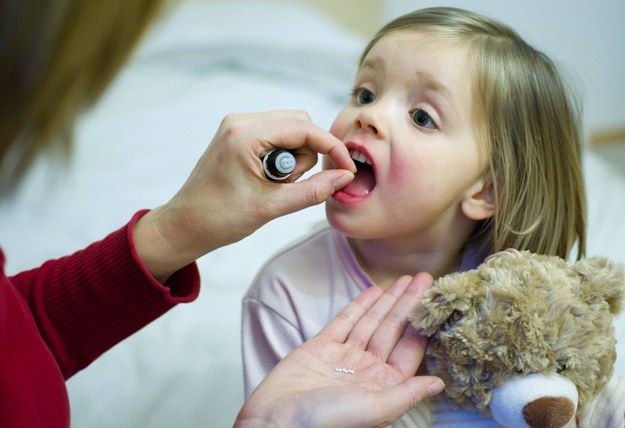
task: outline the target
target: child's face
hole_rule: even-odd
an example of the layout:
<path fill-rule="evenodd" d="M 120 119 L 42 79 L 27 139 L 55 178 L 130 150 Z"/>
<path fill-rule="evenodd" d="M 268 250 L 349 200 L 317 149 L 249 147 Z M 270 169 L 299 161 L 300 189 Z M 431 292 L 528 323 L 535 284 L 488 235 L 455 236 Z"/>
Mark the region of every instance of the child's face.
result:
<path fill-rule="evenodd" d="M 333 195 L 326 205 L 327 217 L 333 227 L 353 238 L 372 239 L 399 237 L 422 240 L 443 239 L 450 234 L 473 228 L 477 219 L 475 213 L 467 209 L 466 201 L 482 190 L 486 158 L 479 145 L 472 113 L 471 77 L 467 61 L 467 48 L 460 44 L 412 31 L 401 31 L 386 35 L 370 50 L 356 78 L 354 96 L 334 120 L 330 131 L 347 145 L 354 159 L 365 161 L 373 166 L 362 166 L 353 183 Z"/>

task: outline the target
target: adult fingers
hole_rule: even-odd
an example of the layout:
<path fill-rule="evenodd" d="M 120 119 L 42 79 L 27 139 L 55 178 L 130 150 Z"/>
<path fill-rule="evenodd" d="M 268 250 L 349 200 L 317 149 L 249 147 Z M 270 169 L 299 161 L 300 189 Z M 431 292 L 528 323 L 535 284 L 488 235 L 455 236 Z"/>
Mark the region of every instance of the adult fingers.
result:
<path fill-rule="evenodd" d="M 408 325 L 399 341 L 391 353 L 387 361 L 405 376 L 411 376 L 416 372 L 424 357 L 428 343 L 428 339 L 410 325 Z M 416 299 L 411 302 L 409 317 L 416 303 L 422 298 L 425 291 L 432 286 L 433 280 L 430 274 L 424 273 L 419 273 L 415 278 L 406 294 L 413 295 Z"/>
<path fill-rule="evenodd" d="M 319 339 L 323 338 L 331 340 L 338 343 L 344 343 L 350 333 L 367 312 L 383 294 L 385 292 L 380 287 L 374 286 L 363 291 L 351 302 L 324 328 L 314 337 Z"/>
<path fill-rule="evenodd" d="M 280 191 L 273 194 L 271 204 L 275 210 L 277 215 L 282 215 L 297 211 L 323 202 L 327 199 L 337 190 L 345 186 L 355 178 L 352 172 L 340 169 L 335 170 L 330 170 L 322 171 L 302 181 L 293 183 L 280 184 Z"/>
<path fill-rule="evenodd" d="M 356 168 L 344 143 L 327 131 L 315 125 L 310 119 L 307 113 L 300 111 L 276 111 L 263 113 L 264 124 L 275 120 L 275 124 L 264 138 L 264 153 L 259 153 L 259 157 L 274 148 L 282 148 L 295 151 L 297 158 L 298 152 L 305 153 L 305 148 L 309 148 L 320 154 L 327 155 L 337 169 L 344 169 L 355 172 Z"/>
<path fill-rule="evenodd" d="M 341 412 L 335 416 L 340 417 L 341 425 L 347 427 L 359 427 L 366 426 L 385 427 L 397 420 L 420 402 L 427 397 L 435 395 L 444 389 L 444 385 L 439 378 L 432 376 L 410 377 L 402 383 L 391 385 L 386 385 L 375 392 L 368 392 L 365 396 L 357 398 L 348 406 L 341 406 L 335 413 Z"/>
<path fill-rule="evenodd" d="M 403 334 L 387 359 L 387 363 L 392 366 L 406 377 L 414 376 L 423 360 L 427 347 L 428 343 L 427 339 L 414 329 L 412 326 L 408 325 Z"/>
<path fill-rule="evenodd" d="M 414 307 L 420 300 L 426 289 L 430 287 L 433 281 L 431 275 L 427 273 L 420 273 L 411 279 L 404 292 L 397 301 L 389 313 L 380 324 L 370 339 L 368 350 L 378 356 L 384 361 L 388 360 L 391 355 L 395 353 L 393 360 L 389 360 L 389 363 L 399 364 L 407 374 L 414 374 L 422 358 L 424 342 L 408 328 L 408 319 Z M 411 351 L 416 353 L 410 357 Z M 412 365 L 415 369 L 411 372 Z"/>
<path fill-rule="evenodd" d="M 441 392 L 445 386 L 440 378 L 433 376 L 416 376 L 408 379 L 402 383 L 386 387 L 379 395 L 379 405 L 387 409 L 387 413 L 386 418 L 389 423 L 396 420 L 424 399 L 437 394 Z"/>
<path fill-rule="evenodd" d="M 411 281 L 411 276 L 403 276 L 393 283 L 363 317 L 363 318 L 350 334 L 347 342 L 359 348 L 374 351 L 374 354 L 379 356 L 378 349 L 373 350 L 369 345 L 371 339 L 382 324 L 389 323 L 394 324 L 396 321 L 391 321 L 387 318 L 395 318 L 395 314 L 393 314 L 393 308 L 400 299 L 407 288 Z M 401 334 L 402 333 L 395 335 L 395 342 Z M 382 360 L 386 362 L 386 357 Z"/>

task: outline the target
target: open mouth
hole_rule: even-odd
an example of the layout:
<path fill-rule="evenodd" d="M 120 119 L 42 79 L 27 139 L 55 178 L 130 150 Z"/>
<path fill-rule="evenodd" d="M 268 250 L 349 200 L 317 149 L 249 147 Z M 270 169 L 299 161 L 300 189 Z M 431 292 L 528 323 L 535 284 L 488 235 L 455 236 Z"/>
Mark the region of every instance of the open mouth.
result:
<path fill-rule="evenodd" d="M 355 178 L 352 182 L 342 189 L 343 192 L 353 196 L 366 196 L 373 190 L 376 185 L 376 181 L 373 167 L 370 159 L 364 153 L 354 150 L 350 150 L 350 155 L 354 162 L 357 168 Z"/>

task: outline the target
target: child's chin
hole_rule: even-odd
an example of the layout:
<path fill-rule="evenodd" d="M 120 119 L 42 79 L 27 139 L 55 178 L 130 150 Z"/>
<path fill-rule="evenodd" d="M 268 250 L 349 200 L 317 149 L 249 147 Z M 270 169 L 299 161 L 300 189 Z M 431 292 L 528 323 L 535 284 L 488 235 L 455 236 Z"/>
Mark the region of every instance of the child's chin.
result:
<path fill-rule="evenodd" d="M 338 213 L 334 212 L 330 209 L 326 209 L 326 217 L 328 222 L 332 229 L 348 237 L 356 239 L 360 238 L 362 234 L 362 228 L 357 225 L 347 216 L 343 213 Z"/>
<path fill-rule="evenodd" d="M 343 233 L 347 225 L 344 217 L 337 213 L 332 210 L 327 203 L 326 208 L 326 218 L 330 226 L 335 230 L 339 232 Z"/>

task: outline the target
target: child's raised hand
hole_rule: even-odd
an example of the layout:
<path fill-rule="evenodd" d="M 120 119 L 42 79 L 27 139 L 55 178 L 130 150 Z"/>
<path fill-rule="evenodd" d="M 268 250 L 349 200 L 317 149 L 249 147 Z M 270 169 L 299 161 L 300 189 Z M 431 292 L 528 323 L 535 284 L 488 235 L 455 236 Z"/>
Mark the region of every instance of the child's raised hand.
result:
<path fill-rule="evenodd" d="M 239 413 L 235 427 L 270 426 L 311 426 L 354 427 L 385 426 L 400 417 L 425 397 L 439 393 L 445 387 L 440 379 L 430 376 L 414 376 L 425 351 L 427 341 L 408 325 L 408 317 L 413 307 L 433 281 L 429 274 L 422 273 L 414 277 L 402 277 L 385 291 L 375 286 L 363 292 L 352 302 L 325 328 L 315 337 L 294 350 L 277 365 L 251 395 Z"/>
<path fill-rule="evenodd" d="M 159 280 L 164 280 L 174 272 L 214 249 L 237 241 L 247 236 L 272 219 L 323 202 L 337 189 L 346 185 L 354 178 L 355 166 L 344 144 L 328 132 L 314 125 L 307 113 L 300 111 L 275 111 L 255 114 L 233 114 L 224 118 L 213 140 L 178 193 L 166 204 L 146 214 L 135 226 L 134 237 L 137 251 L 146 268 Z M 290 178 L 282 182 L 272 182 L 264 175 L 261 158 L 275 148 L 285 148 L 295 154 L 297 164 Z M 292 182 L 316 165 L 318 153 L 327 155 L 337 168 L 320 172 L 298 183 Z"/>

